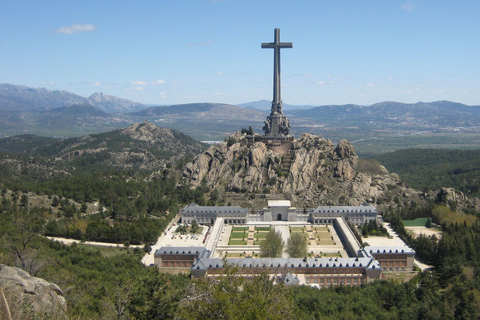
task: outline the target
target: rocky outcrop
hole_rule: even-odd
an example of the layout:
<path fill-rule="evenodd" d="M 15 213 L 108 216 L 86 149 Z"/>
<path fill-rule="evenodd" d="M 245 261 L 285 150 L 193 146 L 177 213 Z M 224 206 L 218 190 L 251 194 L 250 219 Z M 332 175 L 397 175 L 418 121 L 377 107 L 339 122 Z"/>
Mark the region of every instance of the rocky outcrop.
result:
<path fill-rule="evenodd" d="M 7 315 L 7 309 L 13 319 L 67 319 L 67 304 L 62 291 L 56 284 L 48 282 L 40 278 L 34 277 L 29 274 L 25 271 L 17 268 L 7 266 L 0 264 L 0 303 L 0 310 L 3 315 Z"/>
<path fill-rule="evenodd" d="M 358 158 L 351 144 L 345 140 L 340 141 L 336 147 L 330 140 L 309 134 L 305 134 L 291 144 L 289 155 L 278 154 L 268 148 L 261 142 L 249 143 L 244 135 L 237 132 L 224 143 L 210 147 L 207 151 L 197 156 L 192 162 L 188 163 L 183 173 L 183 178 L 194 186 L 206 185 L 226 192 L 271 193 L 280 194 L 284 197 L 306 206 L 311 206 L 319 204 L 343 204 L 356 205 L 366 202 L 376 203 L 381 199 L 388 198 L 389 202 L 403 202 L 405 197 L 419 201 L 420 197 L 418 193 L 405 187 L 396 174 L 391 174 L 383 167 L 374 175 L 357 171 Z M 288 157 L 291 162 L 288 172 L 282 172 L 282 162 Z"/>
<path fill-rule="evenodd" d="M 204 185 L 227 193 L 255 193 L 263 196 L 270 194 L 277 198 L 281 197 L 292 200 L 298 206 L 313 207 L 319 205 L 358 205 L 364 202 L 373 203 L 381 210 L 391 206 L 395 207 L 400 206 L 409 207 L 413 202 L 419 205 L 431 202 L 450 204 L 460 209 L 467 208 L 480 209 L 480 202 L 477 198 L 469 199 L 462 193 L 449 188 L 442 188 L 438 193 L 434 191 L 422 192 L 407 187 L 396 173 L 389 173 L 387 169 L 376 162 L 363 160 L 361 165 L 352 145 L 347 140 L 342 140 L 335 146 L 330 140 L 309 134 L 304 134 L 298 139 L 293 141 L 289 149 L 289 154 L 277 153 L 261 142 L 249 143 L 244 135 L 238 132 L 222 143 L 211 147 L 188 164 L 183 172 L 183 179 L 194 187 Z M 282 165 L 284 161 L 288 161 L 289 165 Z"/>

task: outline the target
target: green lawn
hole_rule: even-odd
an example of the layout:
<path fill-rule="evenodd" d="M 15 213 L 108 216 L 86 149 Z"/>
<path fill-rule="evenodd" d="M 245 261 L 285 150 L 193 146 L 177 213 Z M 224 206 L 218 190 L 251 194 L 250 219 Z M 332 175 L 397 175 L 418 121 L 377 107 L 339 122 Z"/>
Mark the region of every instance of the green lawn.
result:
<path fill-rule="evenodd" d="M 248 237 L 248 233 L 231 233 L 230 238 L 231 239 L 241 239 L 246 238 Z"/>
<path fill-rule="evenodd" d="M 257 231 L 264 232 L 268 232 L 272 229 L 269 227 L 255 227 L 256 232 Z"/>
<path fill-rule="evenodd" d="M 304 228 L 302 227 L 290 227 L 291 232 L 300 232 L 304 231 Z"/>
<path fill-rule="evenodd" d="M 268 233 L 256 233 L 255 236 L 257 239 L 265 239 Z"/>
<path fill-rule="evenodd" d="M 233 227 L 232 230 L 232 232 L 244 232 L 249 230 L 249 227 Z"/>
<path fill-rule="evenodd" d="M 228 244 L 231 245 L 246 245 L 247 243 L 247 241 L 239 240 L 230 240 Z"/>
<path fill-rule="evenodd" d="M 415 227 L 413 226 L 425 227 L 427 223 L 429 218 L 418 218 L 414 220 L 403 220 L 404 226 L 407 227 Z"/>

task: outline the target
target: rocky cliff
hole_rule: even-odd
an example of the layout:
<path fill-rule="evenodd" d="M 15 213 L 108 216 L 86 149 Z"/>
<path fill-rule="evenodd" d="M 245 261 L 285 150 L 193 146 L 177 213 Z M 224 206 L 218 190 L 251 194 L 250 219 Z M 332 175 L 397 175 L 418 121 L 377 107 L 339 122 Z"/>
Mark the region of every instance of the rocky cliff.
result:
<path fill-rule="evenodd" d="M 243 134 L 237 132 L 221 144 L 212 146 L 186 166 L 182 176 L 193 186 L 205 185 L 229 193 L 247 193 L 268 194 L 292 200 L 298 206 L 312 207 L 318 205 L 358 205 L 364 202 L 374 203 L 381 208 L 390 205 L 409 205 L 413 200 L 418 204 L 437 199 L 437 193 L 423 193 L 406 187 L 397 174 L 388 172 L 383 166 L 359 160 L 352 145 L 347 140 L 342 140 L 335 146 L 330 140 L 309 134 L 304 134 L 293 142 L 287 154 L 279 154 L 269 149 L 261 142 L 250 143 Z M 456 199 L 467 200 L 459 195 Z M 450 191 L 449 198 L 453 197 Z"/>
<path fill-rule="evenodd" d="M 36 277 L 32 276 L 25 271 L 17 268 L 6 266 L 0 263 L 0 319 L 67 319 L 67 304 L 62 291 L 57 285 Z"/>

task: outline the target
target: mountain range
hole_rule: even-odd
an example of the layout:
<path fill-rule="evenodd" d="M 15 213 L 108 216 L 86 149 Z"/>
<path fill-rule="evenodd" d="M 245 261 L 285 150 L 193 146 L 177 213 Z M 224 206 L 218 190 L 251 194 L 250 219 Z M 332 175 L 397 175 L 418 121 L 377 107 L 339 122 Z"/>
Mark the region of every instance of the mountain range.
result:
<path fill-rule="evenodd" d="M 0 109 L 4 110 L 27 111 L 39 111 L 67 106 L 77 104 L 89 104 L 105 112 L 109 113 L 130 112 L 140 110 L 148 107 L 143 104 L 97 92 L 86 98 L 67 91 L 62 91 L 58 90 L 52 91 L 45 88 L 32 88 L 20 85 L 4 84 L 0 84 Z"/>
<path fill-rule="evenodd" d="M 101 93 L 95 93 L 86 98 L 66 91 L 53 91 L 43 88 L 37 89 L 9 84 L 0 84 L 0 136 L 9 136 L 19 134 L 33 134 L 45 136 L 68 137 L 79 136 L 123 128 L 138 122 L 149 121 L 160 126 L 178 130 L 199 140 L 221 140 L 236 131 L 252 126 L 255 132 L 262 132 L 263 123 L 270 111 L 271 104 L 267 99 L 238 105 L 215 103 L 198 103 L 153 107 Z M 362 149 L 365 140 L 375 141 L 375 149 L 381 139 L 390 139 L 384 144 L 392 145 L 382 151 L 394 150 L 403 147 L 397 137 L 409 137 L 408 147 L 416 146 L 443 147 L 444 135 L 461 134 L 469 135 L 465 147 L 471 148 L 478 144 L 473 136 L 480 132 L 480 106 L 471 106 L 448 101 L 401 103 L 389 101 L 377 103 L 369 106 L 351 105 L 299 106 L 283 104 L 285 114 L 289 117 L 293 134 L 298 137 L 303 133 L 309 133 L 329 138 L 335 142 L 347 138 Z M 442 137 L 432 143 L 431 136 Z M 423 139 L 421 145 L 416 145 L 417 139 Z"/>

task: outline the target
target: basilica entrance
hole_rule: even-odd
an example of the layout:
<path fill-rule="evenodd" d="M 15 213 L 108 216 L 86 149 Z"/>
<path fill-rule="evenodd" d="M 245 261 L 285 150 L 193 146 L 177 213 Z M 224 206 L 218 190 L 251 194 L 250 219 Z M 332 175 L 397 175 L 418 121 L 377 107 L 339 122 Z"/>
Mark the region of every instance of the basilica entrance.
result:
<path fill-rule="evenodd" d="M 280 221 L 282 220 L 282 215 L 279 213 L 277 216 L 277 220 Z"/>

